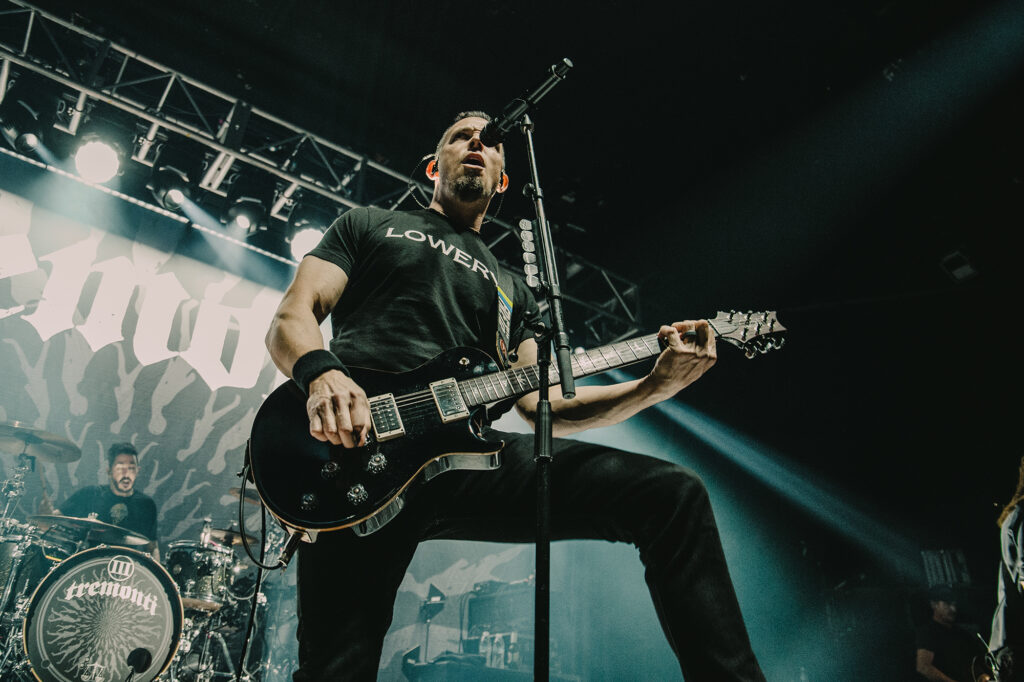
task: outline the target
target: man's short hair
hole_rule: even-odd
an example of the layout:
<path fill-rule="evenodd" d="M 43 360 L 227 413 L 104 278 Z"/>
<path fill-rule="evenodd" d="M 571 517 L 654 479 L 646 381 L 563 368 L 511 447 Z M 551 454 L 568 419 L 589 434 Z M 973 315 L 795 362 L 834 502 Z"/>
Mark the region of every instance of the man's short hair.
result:
<path fill-rule="evenodd" d="M 138 459 L 138 451 L 130 442 L 120 442 L 112 444 L 109 448 L 107 455 L 109 467 L 112 468 L 117 457 L 122 454 L 129 454 L 134 456 L 137 463 Z"/>
<path fill-rule="evenodd" d="M 483 111 L 477 110 L 461 111 L 453 117 L 450 124 L 445 130 L 440 139 L 435 149 L 434 158 L 439 159 L 441 151 L 452 129 L 456 123 L 466 118 L 473 117 L 481 118 L 488 122 L 493 120 L 489 114 Z M 502 171 L 505 172 L 505 164 L 504 147 L 502 153 Z"/>

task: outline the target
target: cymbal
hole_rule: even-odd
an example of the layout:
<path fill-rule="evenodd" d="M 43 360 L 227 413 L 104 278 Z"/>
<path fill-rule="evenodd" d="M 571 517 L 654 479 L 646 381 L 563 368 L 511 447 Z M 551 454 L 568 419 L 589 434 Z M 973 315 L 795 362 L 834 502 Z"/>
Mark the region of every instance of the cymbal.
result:
<path fill-rule="evenodd" d="M 225 529 L 212 529 L 208 531 L 209 538 L 221 544 L 230 545 L 238 545 L 242 543 L 242 534 L 239 530 Z M 249 544 L 255 543 L 255 537 L 246 534 L 245 537 Z"/>
<path fill-rule="evenodd" d="M 139 546 L 148 544 L 152 541 L 146 536 L 128 529 L 91 518 L 73 517 L 58 515 L 36 515 L 28 518 L 29 522 L 45 531 L 54 527 L 61 527 L 84 532 L 87 536 L 89 541 L 102 544 Z"/>
<path fill-rule="evenodd" d="M 257 492 L 254 488 L 250 487 L 245 490 L 245 502 L 257 505 L 261 504 L 261 500 Z M 233 487 L 229 491 L 231 495 L 237 498 L 241 498 L 241 488 L 237 487 Z"/>
<path fill-rule="evenodd" d="M 55 463 L 69 463 L 78 460 L 81 455 L 80 449 L 69 439 L 44 431 L 34 428 L 23 422 L 11 421 L 0 424 L 0 451 L 6 452 L 13 455 L 27 455 L 41 461 Z"/>

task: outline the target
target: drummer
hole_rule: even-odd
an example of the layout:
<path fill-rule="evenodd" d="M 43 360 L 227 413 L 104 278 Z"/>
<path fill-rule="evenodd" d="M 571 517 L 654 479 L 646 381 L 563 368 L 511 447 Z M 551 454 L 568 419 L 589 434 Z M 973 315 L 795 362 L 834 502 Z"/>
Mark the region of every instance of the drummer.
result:
<path fill-rule="evenodd" d="M 157 512 L 154 500 L 134 488 L 139 471 L 138 452 L 131 443 L 123 442 L 111 445 L 108 451 L 108 484 L 84 487 L 74 492 L 54 514 L 83 518 L 95 513 L 97 520 L 139 533 L 150 539 L 150 543 L 140 548 L 148 552 L 155 560 L 160 561 L 157 539 Z"/>

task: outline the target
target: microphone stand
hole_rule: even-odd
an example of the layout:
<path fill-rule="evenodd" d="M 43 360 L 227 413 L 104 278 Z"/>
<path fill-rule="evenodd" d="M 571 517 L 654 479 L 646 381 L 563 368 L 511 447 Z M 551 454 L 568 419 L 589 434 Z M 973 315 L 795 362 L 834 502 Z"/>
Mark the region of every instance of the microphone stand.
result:
<path fill-rule="evenodd" d="M 553 341 L 562 393 L 567 399 L 575 396 L 574 378 L 571 366 L 568 335 L 565 330 L 561 294 L 555 259 L 555 251 L 544 209 L 532 134 L 534 125 L 528 114 L 523 114 L 520 126 L 526 139 L 530 181 L 524 188 L 524 194 L 533 200 L 536 216 L 536 230 L 542 257 L 541 283 L 549 306 L 552 329 L 538 329 L 536 333 L 538 346 L 539 398 L 535 423 L 535 448 L 537 505 L 536 530 L 534 681 L 545 682 L 549 679 L 550 639 L 550 467 L 552 460 L 552 431 L 551 408 L 549 397 L 551 346 Z"/>

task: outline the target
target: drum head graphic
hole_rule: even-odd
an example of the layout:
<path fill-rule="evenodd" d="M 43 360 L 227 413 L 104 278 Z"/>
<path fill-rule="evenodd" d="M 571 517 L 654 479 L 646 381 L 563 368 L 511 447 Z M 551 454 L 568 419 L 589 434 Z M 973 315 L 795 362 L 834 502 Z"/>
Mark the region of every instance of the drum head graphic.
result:
<path fill-rule="evenodd" d="M 166 571 L 148 555 L 127 548 L 100 547 L 75 554 L 56 567 L 40 584 L 32 598 L 24 623 L 25 649 L 34 675 L 43 682 L 123 682 L 134 671 L 133 682 L 149 682 L 167 668 L 177 649 L 181 633 L 183 613 L 176 587 Z"/>

